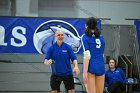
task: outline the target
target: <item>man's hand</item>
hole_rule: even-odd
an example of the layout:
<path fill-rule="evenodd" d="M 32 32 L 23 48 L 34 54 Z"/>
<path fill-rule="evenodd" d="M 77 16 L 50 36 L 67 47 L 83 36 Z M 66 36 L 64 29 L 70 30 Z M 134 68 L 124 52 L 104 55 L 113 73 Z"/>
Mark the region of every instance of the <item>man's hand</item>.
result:
<path fill-rule="evenodd" d="M 78 67 L 77 66 L 73 68 L 73 72 L 77 73 L 75 74 L 78 75 L 80 74 L 80 71 Z"/>
<path fill-rule="evenodd" d="M 46 65 L 50 65 L 54 62 L 50 59 L 50 60 L 45 59 L 44 64 Z"/>

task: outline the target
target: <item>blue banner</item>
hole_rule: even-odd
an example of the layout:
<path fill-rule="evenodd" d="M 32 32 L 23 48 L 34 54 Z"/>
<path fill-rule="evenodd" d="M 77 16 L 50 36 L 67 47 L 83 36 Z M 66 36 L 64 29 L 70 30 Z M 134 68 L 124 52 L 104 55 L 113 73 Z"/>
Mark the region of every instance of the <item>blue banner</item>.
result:
<path fill-rule="evenodd" d="M 55 42 L 54 35 L 56 30 L 61 30 L 64 32 L 65 38 L 64 42 L 65 42 L 72 46 L 73 49 L 75 53 L 82 53 L 80 37 L 84 33 L 85 29 L 85 24 L 86 20 L 85 19 L 71 18 L 42 18 L 32 17 L 34 18 L 28 17 L 0 17 L 0 53 L 36 53 L 43 54 L 46 52 L 47 48 L 51 46 Z M 100 29 L 101 27 L 101 22 L 102 21 L 98 20 L 98 25 Z"/>
<path fill-rule="evenodd" d="M 134 21 L 135 27 L 136 27 L 138 40 L 139 50 L 140 52 L 140 21 Z"/>

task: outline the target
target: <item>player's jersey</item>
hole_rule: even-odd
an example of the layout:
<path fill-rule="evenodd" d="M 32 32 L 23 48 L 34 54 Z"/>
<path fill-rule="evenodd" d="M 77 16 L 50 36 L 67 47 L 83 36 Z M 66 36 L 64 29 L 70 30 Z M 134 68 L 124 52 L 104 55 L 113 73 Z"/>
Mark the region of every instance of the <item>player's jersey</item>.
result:
<path fill-rule="evenodd" d="M 97 38 L 94 36 L 90 37 L 85 34 L 82 36 L 83 51 L 89 50 L 91 55 L 90 61 L 89 64 L 88 71 L 92 73 L 97 75 L 101 75 L 105 73 L 104 62 L 104 50 L 105 44 L 103 36 L 101 35 Z"/>

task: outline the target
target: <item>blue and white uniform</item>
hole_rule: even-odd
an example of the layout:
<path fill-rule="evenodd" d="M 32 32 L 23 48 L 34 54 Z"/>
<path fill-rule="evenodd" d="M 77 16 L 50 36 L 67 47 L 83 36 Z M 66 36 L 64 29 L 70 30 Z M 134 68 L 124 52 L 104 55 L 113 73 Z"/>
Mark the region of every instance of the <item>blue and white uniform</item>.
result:
<path fill-rule="evenodd" d="M 82 36 L 83 51 L 86 52 L 84 51 L 89 51 L 91 56 L 89 61 L 88 72 L 89 72 L 96 75 L 103 75 L 105 73 L 104 60 L 104 50 L 105 44 L 103 36 L 101 35 L 97 38 L 93 35 L 94 36 L 90 37 L 85 34 Z"/>
<path fill-rule="evenodd" d="M 67 76 L 72 75 L 72 72 L 71 61 L 74 62 L 72 61 L 77 60 L 76 56 L 73 51 L 71 47 L 72 46 L 70 46 L 67 44 L 63 42 L 61 46 L 58 46 L 57 43 L 56 43 L 50 47 L 47 51 L 45 59 L 49 59 L 47 60 L 51 59 L 53 60 L 53 64 L 51 65 L 52 69 L 52 73 L 55 75 L 60 76 Z"/>
<path fill-rule="evenodd" d="M 105 86 L 108 87 L 108 85 L 112 84 L 113 83 L 118 82 L 125 83 L 127 81 L 126 78 L 126 77 L 123 70 L 121 68 L 117 68 L 113 71 L 110 70 L 106 71 L 105 76 Z"/>

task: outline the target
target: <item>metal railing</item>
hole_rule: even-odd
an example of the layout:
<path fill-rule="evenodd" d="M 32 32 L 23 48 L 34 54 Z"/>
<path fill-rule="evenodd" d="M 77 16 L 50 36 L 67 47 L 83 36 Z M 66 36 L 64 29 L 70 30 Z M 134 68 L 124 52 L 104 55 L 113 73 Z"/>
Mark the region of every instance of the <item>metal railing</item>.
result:
<path fill-rule="evenodd" d="M 120 56 L 120 57 L 122 61 L 125 65 L 125 70 L 126 74 L 125 72 L 127 78 L 128 76 L 128 65 L 126 61 L 124 60 L 122 56 Z"/>

